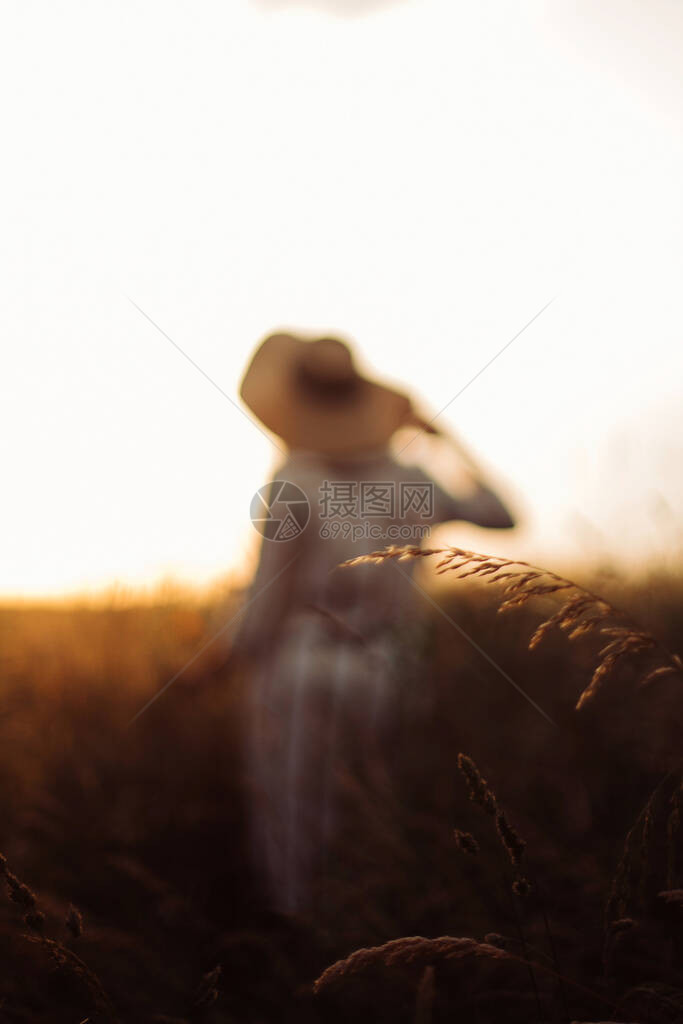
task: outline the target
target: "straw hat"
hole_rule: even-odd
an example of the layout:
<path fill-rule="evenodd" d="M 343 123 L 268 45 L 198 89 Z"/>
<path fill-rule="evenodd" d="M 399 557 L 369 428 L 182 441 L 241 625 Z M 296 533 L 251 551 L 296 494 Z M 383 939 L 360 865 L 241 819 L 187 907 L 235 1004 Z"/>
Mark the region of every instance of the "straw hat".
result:
<path fill-rule="evenodd" d="M 306 339 L 285 332 L 268 336 L 258 348 L 247 369 L 240 387 L 240 397 L 262 423 L 292 448 L 302 448 L 335 455 L 356 453 L 384 446 L 399 427 L 412 421 L 411 400 L 404 394 L 362 376 L 355 367 L 351 350 L 345 342 L 333 337 Z"/>

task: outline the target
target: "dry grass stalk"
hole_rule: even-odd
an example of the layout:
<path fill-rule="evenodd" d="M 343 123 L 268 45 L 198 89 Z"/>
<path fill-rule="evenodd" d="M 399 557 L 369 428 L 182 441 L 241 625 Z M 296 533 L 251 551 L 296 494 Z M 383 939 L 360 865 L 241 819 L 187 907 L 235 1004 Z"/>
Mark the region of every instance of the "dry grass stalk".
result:
<path fill-rule="evenodd" d="M 614 1012 L 618 1015 L 619 1020 L 644 1021 L 650 1024 L 678 1024 L 683 1018 L 683 992 L 660 983 L 655 982 L 636 986 L 629 990 L 614 1008 Z"/>
<path fill-rule="evenodd" d="M 494 817 L 498 810 L 495 796 L 472 759 L 467 755 L 459 753 L 457 761 L 459 770 L 465 779 L 468 786 L 470 799 L 481 807 L 488 814 Z"/>
<path fill-rule="evenodd" d="M 92 1019 L 116 1024 L 116 1019 L 108 998 L 96 974 L 71 950 L 48 938 L 39 938 L 31 936 L 30 942 L 39 942 L 54 963 L 57 971 L 63 972 L 67 975 L 90 997 L 98 1015 Z"/>
<path fill-rule="evenodd" d="M 683 889 L 677 889 L 673 890 L 669 890 L 663 891 L 658 894 L 658 897 L 663 900 L 666 904 L 678 907 L 683 911 Z"/>
<path fill-rule="evenodd" d="M 507 959 L 520 959 L 497 947 L 478 942 L 470 938 L 456 938 L 448 936 L 432 939 L 416 936 L 393 940 L 381 946 L 359 949 L 346 958 L 338 961 L 326 969 L 313 985 L 316 993 L 343 985 L 347 979 L 380 967 L 397 969 L 409 967 L 422 969 L 435 963 L 452 960 L 462 960 L 471 957 L 502 960 Z"/>
<path fill-rule="evenodd" d="M 403 546 L 389 545 L 384 549 L 356 557 L 340 563 L 340 567 L 351 567 L 358 564 L 381 564 L 387 560 L 394 559 L 401 561 L 444 553 L 446 549 L 441 548 L 435 549 L 423 548 L 415 546 Z"/>
<path fill-rule="evenodd" d="M 424 968 L 417 990 L 414 1024 L 431 1024 L 433 1014 L 433 1010 L 435 995 L 435 971 L 433 965 L 429 965 Z"/>
<path fill-rule="evenodd" d="M 219 985 L 222 973 L 222 966 L 218 965 L 203 975 L 197 990 L 195 1006 L 210 1006 L 218 999 L 219 991 Z"/>
<path fill-rule="evenodd" d="M 83 930 L 83 920 L 81 912 L 72 904 L 68 908 L 65 920 L 65 925 L 71 936 L 75 939 L 79 938 L 82 934 Z"/>
<path fill-rule="evenodd" d="M 503 809 L 499 806 L 495 794 L 481 774 L 475 762 L 467 755 L 460 753 L 458 757 L 458 766 L 468 786 L 471 800 L 477 803 L 489 814 L 495 817 L 496 831 L 501 844 L 508 856 L 515 872 L 511 887 L 512 894 L 523 900 L 534 890 L 539 891 L 519 870 L 527 845 L 509 821 Z M 532 964 L 528 956 L 529 947 L 513 900 L 511 898 L 511 907 L 520 942 L 523 948 L 532 986 L 541 1016 L 538 988 Z M 545 928 L 564 1003 L 564 994 L 562 988 L 562 975 L 544 903 L 541 899 Z"/>
<path fill-rule="evenodd" d="M 5 857 L 0 853 L 0 874 L 4 877 L 10 899 L 24 911 L 24 921 L 33 934 L 24 937 L 31 943 L 39 944 L 55 964 L 57 970 L 69 975 L 90 998 L 104 1020 L 114 1022 L 115 1018 L 108 999 L 96 974 L 74 953 L 58 942 L 46 937 L 44 933 L 45 916 L 38 908 L 36 895 L 9 870 Z M 64 923 L 73 936 L 78 937 L 82 932 L 82 917 L 79 911 L 71 904 Z"/>
<path fill-rule="evenodd" d="M 671 810 L 667 819 L 667 888 L 671 890 L 675 889 L 677 884 L 676 861 L 676 842 L 681 820 L 681 799 L 683 795 L 683 780 L 674 791 L 671 798 Z"/>
<path fill-rule="evenodd" d="M 510 824 L 502 810 L 498 810 L 496 817 L 496 823 L 497 831 L 503 845 L 507 852 L 514 867 L 519 867 L 526 847 L 526 842 L 522 839 L 514 828 Z"/>
<path fill-rule="evenodd" d="M 656 839 L 656 824 L 659 820 L 659 831 L 666 830 L 667 890 L 675 890 L 676 845 L 679 816 L 679 806 L 682 781 L 668 773 L 652 792 L 626 837 L 605 910 L 605 926 L 608 933 L 613 929 L 615 920 L 625 919 L 629 908 L 638 900 L 643 907 L 648 897 L 647 886 L 652 846 Z M 671 811 L 662 810 L 662 802 L 666 808 L 671 807 Z M 660 824 L 665 814 L 665 825 Z"/>
<path fill-rule="evenodd" d="M 528 879 L 522 876 L 518 876 L 512 883 L 512 890 L 514 894 L 521 898 L 526 897 L 531 892 L 532 886 Z"/>
<path fill-rule="evenodd" d="M 626 614 L 602 598 L 555 572 L 534 566 L 529 563 L 475 552 L 454 547 L 436 549 L 391 546 L 341 563 L 344 568 L 364 563 L 379 564 L 390 559 L 401 561 L 439 554 L 443 557 L 436 567 L 437 575 L 455 571 L 457 579 L 478 578 L 489 584 L 502 584 L 502 599 L 498 606 L 499 613 L 520 607 L 535 597 L 546 597 L 561 593 L 567 597 L 557 612 L 539 624 L 529 640 L 528 649 L 534 650 L 550 631 L 558 629 L 565 633 L 570 641 L 592 634 L 607 640 L 598 653 L 598 663 L 588 684 L 580 695 L 576 706 L 578 710 L 595 696 L 603 684 L 625 658 L 648 653 L 659 656 L 660 663 L 640 680 L 641 688 L 671 673 L 683 675 L 683 662 L 678 655 L 669 653 L 652 635 L 632 624 Z"/>
<path fill-rule="evenodd" d="M 475 962 L 496 966 L 516 965 L 525 970 L 532 967 L 539 970 L 545 979 L 558 980 L 558 975 L 552 968 L 517 954 L 487 941 L 481 942 L 468 937 L 443 936 L 431 939 L 420 936 L 413 936 L 392 940 L 381 946 L 359 949 L 328 967 L 313 984 L 313 990 L 316 995 L 339 992 L 344 988 L 349 979 L 366 977 L 377 978 L 377 972 L 382 970 L 411 971 L 415 974 L 418 986 L 425 976 L 425 968 L 451 964 L 459 964 L 470 973 Z M 568 979 L 563 979 L 576 990 L 606 1005 L 611 1004 L 598 993 Z M 502 937 L 496 935 L 491 937 L 499 941 Z"/>
<path fill-rule="evenodd" d="M 37 906 L 37 898 L 30 888 L 19 880 L 8 868 L 6 858 L 0 853 L 0 873 L 5 880 L 10 900 L 18 905 L 24 913 L 24 922 L 31 930 L 39 935 L 43 934 L 45 920 L 44 915 Z"/>
<path fill-rule="evenodd" d="M 648 873 L 650 865 L 650 851 L 653 837 L 654 827 L 653 800 L 647 806 L 643 820 L 643 824 L 641 836 L 640 849 L 639 887 L 638 891 L 639 897 L 642 905 L 646 897 Z"/>
<path fill-rule="evenodd" d="M 458 849 L 465 854 L 472 856 L 476 856 L 479 852 L 480 848 L 478 842 L 470 833 L 462 831 L 458 829 L 454 829 L 454 838 Z"/>
<path fill-rule="evenodd" d="M 651 814 L 655 793 L 653 793 L 626 836 L 622 853 L 612 884 L 605 911 L 605 923 L 608 934 L 611 930 L 614 922 L 627 919 L 627 907 L 633 891 L 632 880 L 634 869 L 638 859 L 637 854 L 642 855 L 645 833 L 645 822 Z"/>
<path fill-rule="evenodd" d="M 498 837 L 503 848 L 506 852 L 516 873 L 512 886 L 513 893 L 521 897 L 527 896 L 531 889 L 531 883 L 518 872 L 526 847 L 526 843 L 510 823 L 505 813 L 498 804 L 495 794 L 482 775 L 473 759 L 460 752 L 457 761 L 458 767 L 466 782 L 471 800 L 476 803 L 489 815 L 494 817 Z M 472 835 L 456 829 L 454 835 L 459 849 L 470 854 L 479 852 L 479 845 Z"/>

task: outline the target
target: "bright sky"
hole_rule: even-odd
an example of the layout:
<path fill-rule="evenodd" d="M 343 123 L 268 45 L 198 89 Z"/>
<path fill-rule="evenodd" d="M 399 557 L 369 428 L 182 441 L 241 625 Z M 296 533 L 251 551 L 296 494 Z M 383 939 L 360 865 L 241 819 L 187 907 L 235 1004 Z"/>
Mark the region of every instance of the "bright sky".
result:
<path fill-rule="evenodd" d="M 25 2 L 6 8 L 0 47 L 2 115 L 0 326 L 2 337 L 0 594 L 55 594 L 120 582 L 149 583 L 169 575 L 202 582 L 243 563 L 258 539 L 249 521 L 249 500 L 273 465 L 270 444 L 128 301 L 138 305 L 236 402 L 239 377 L 253 345 L 276 325 L 340 330 L 358 341 L 367 369 L 413 387 L 431 413 L 443 407 L 554 295 L 558 298 L 442 415 L 480 457 L 526 520 L 517 538 L 455 530 L 451 538 L 503 553 L 512 547 L 531 561 L 579 554 L 650 557 L 681 541 L 683 193 L 683 8 L 677 0 L 573 2 L 406 0 L 401 2 L 242 0 Z"/>

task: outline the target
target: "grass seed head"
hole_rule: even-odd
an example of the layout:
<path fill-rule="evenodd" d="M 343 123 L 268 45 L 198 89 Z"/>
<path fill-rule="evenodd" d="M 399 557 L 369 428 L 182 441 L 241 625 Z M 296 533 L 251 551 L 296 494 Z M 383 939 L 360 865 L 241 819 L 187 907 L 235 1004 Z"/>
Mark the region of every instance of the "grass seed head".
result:
<path fill-rule="evenodd" d="M 505 814 L 502 810 L 498 810 L 496 817 L 496 825 L 499 837 L 510 858 L 511 862 L 514 866 L 518 866 L 521 862 L 526 846 L 526 842 L 522 839 L 514 828 L 509 822 Z"/>
<path fill-rule="evenodd" d="M 529 895 L 532 889 L 531 884 L 525 877 L 521 876 L 516 878 L 512 884 L 512 890 L 518 897 L 523 898 Z"/>
<path fill-rule="evenodd" d="M 28 928 L 41 936 L 44 931 L 45 919 L 45 915 L 39 910 L 36 909 L 28 912 L 24 917 L 24 921 Z"/>
<path fill-rule="evenodd" d="M 470 833 L 455 829 L 454 836 L 457 848 L 462 852 L 471 856 L 476 856 L 480 850 L 479 843 Z"/>
<path fill-rule="evenodd" d="M 659 662 L 642 675 L 639 686 L 644 687 L 661 677 L 673 674 L 683 675 L 683 660 L 676 654 L 671 654 L 651 635 L 636 627 L 624 613 L 602 598 L 559 574 L 524 562 L 457 548 L 425 549 L 413 546 L 402 547 L 394 545 L 344 562 L 343 567 L 364 563 L 378 564 L 389 559 L 405 560 L 437 554 L 442 556 L 436 567 L 437 574 L 454 572 L 457 579 L 480 578 L 487 584 L 500 584 L 502 589 L 497 611 L 502 612 L 521 607 L 534 598 L 571 592 L 557 612 L 540 623 L 531 635 L 528 646 L 533 651 L 554 628 L 564 632 L 570 641 L 591 635 L 606 635 L 612 638 L 599 652 L 597 665 L 588 684 L 578 698 L 576 709 L 580 710 L 596 696 L 625 658 L 649 654 Z"/>
<path fill-rule="evenodd" d="M 467 755 L 459 752 L 458 759 L 458 768 L 468 784 L 470 799 L 477 804 L 488 814 L 492 816 L 496 815 L 497 807 L 495 795 L 481 774 L 474 761 Z"/>
<path fill-rule="evenodd" d="M 74 939 L 81 937 L 83 930 L 83 920 L 81 912 L 72 904 L 68 908 L 65 920 L 65 926 Z"/>

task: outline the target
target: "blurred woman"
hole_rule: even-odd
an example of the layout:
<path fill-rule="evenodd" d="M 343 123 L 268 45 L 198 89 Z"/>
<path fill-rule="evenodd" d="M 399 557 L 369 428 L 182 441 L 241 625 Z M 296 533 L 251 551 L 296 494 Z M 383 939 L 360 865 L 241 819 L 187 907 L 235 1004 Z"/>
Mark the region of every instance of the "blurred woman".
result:
<path fill-rule="evenodd" d="M 408 396 L 358 373 L 349 346 L 337 338 L 304 339 L 287 333 L 269 336 L 254 353 L 239 391 L 246 405 L 286 446 L 288 453 L 268 486 L 253 499 L 252 519 L 261 521 L 263 534 L 260 557 L 235 646 L 251 663 L 246 750 L 252 793 L 250 808 L 253 857 L 273 907 L 287 913 L 303 912 L 320 893 L 325 880 L 325 862 L 350 795 L 359 786 L 391 786 L 386 769 L 393 711 L 403 693 L 415 687 L 424 647 L 424 598 L 412 582 L 412 562 L 339 568 L 340 563 L 392 544 L 419 544 L 432 525 L 458 519 L 495 529 L 514 526 L 509 511 L 471 465 L 472 493 L 463 499 L 448 492 L 418 466 L 406 466 L 391 455 L 389 444 L 397 429 L 411 426 L 435 435 L 437 431 L 416 413 Z"/>

